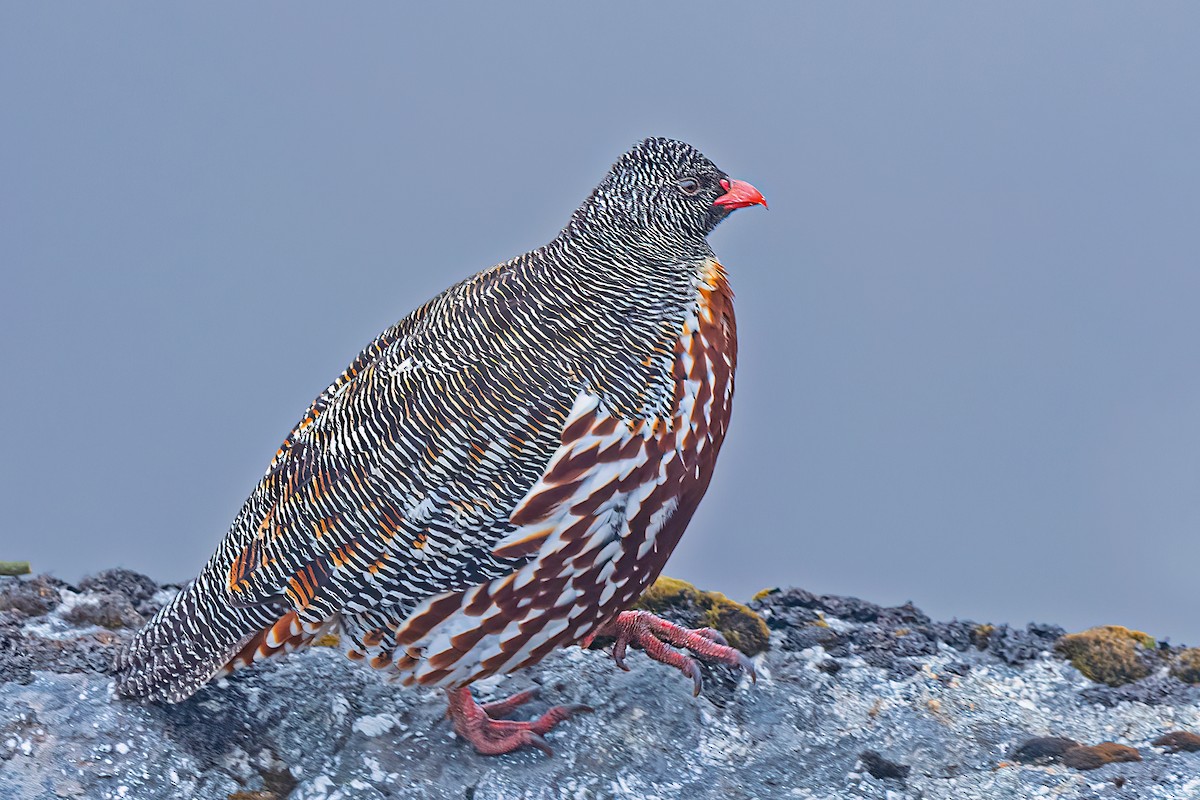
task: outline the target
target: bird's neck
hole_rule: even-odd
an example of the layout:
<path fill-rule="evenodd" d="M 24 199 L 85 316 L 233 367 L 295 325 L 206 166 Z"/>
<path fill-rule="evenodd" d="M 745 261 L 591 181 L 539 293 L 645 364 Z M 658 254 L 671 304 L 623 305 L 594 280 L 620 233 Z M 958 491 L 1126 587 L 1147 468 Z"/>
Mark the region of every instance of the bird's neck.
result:
<path fill-rule="evenodd" d="M 553 255 L 553 260 L 591 283 L 635 292 L 648 291 L 652 293 L 678 295 L 681 300 L 690 299 L 697 277 L 714 255 L 705 238 L 649 229 L 628 229 L 612 230 L 581 225 L 574 220 L 554 240 L 541 250 Z"/>

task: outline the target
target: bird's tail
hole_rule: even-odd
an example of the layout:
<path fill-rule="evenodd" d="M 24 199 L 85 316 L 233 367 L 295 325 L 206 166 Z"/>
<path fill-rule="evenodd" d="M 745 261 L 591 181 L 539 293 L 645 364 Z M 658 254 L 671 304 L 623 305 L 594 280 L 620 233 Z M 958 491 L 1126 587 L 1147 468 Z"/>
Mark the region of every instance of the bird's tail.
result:
<path fill-rule="evenodd" d="M 151 701 L 179 702 L 190 696 L 216 675 L 232 668 L 231 662 L 243 656 L 247 645 L 271 630 L 288 615 L 271 605 L 237 607 L 229 603 L 227 590 L 214 564 L 210 563 L 197 579 L 181 591 L 143 627 L 117 656 L 114 662 L 117 695 Z M 252 654 L 243 663 L 255 660 Z"/>

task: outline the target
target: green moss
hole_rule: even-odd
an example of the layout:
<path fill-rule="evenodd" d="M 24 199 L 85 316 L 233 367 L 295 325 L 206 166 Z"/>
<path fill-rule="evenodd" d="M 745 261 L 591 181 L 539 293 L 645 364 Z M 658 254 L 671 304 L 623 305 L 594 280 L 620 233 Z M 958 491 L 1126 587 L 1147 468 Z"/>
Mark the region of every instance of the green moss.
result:
<path fill-rule="evenodd" d="M 1194 684 L 1200 683 L 1200 648 L 1188 648 L 1179 652 L 1174 659 L 1170 669 L 1171 674 L 1182 681 Z"/>
<path fill-rule="evenodd" d="M 752 602 L 760 601 L 772 595 L 779 593 L 780 589 L 776 587 L 765 588 L 756 593 L 752 598 Z"/>
<path fill-rule="evenodd" d="M 1147 634 L 1120 626 L 1101 626 L 1078 633 L 1065 635 L 1056 644 L 1056 649 L 1062 654 L 1083 674 L 1091 680 L 1114 686 L 1118 686 L 1138 680 L 1147 676 L 1150 670 L 1147 664 L 1147 651 L 1153 650 L 1156 645 L 1155 640 Z"/>
<path fill-rule="evenodd" d="M 686 582 L 661 576 L 633 606 L 659 615 L 672 613 L 685 619 L 695 619 L 697 627 L 711 627 L 720 632 L 732 646 L 751 656 L 767 650 L 769 642 L 769 630 L 761 617 L 746 606 L 729 599 L 719 592 L 705 592 Z"/>
<path fill-rule="evenodd" d="M 1122 628 L 1119 626 L 1113 626 L 1122 630 L 1140 644 L 1144 649 L 1152 651 L 1157 648 L 1157 643 L 1155 639 L 1144 632 Z"/>

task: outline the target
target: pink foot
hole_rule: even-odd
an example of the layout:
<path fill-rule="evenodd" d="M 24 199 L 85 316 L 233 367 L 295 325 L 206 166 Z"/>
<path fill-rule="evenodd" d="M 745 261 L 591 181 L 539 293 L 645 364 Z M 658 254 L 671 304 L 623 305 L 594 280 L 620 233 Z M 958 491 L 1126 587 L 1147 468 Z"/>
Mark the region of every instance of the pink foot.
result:
<path fill-rule="evenodd" d="M 525 746 L 534 746 L 550 756 L 553 752 L 542 736 L 560 722 L 576 714 L 590 712 L 592 708 L 579 704 L 554 706 L 535 721 L 515 721 L 495 718 L 510 712 L 537 696 L 537 690 L 531 689 L 498 701 L 481 705 L 473 699 L 469 687 L 464 686 L 456 689 L 448 689 L 449 708 L 447 714 L 451 718 L 456 733 L 471 743 L 481 755 L 497 755 L 511 752 Z"/>
<path fill-rule="evenodd" d="M 622 669 L 628 671 L 624 658 L 627 647 L 631 643 L 639 646 L 653 659 L 677 668 L 686 676 L 693 679 L 694 695 L 699 695 L 702 687 L 701 673 L 695 660 L 689 656 L 674 650 L 671 646 L 683 648 L 708 661 L 720 663 L 743 670 L 756 682 L 756 674 L 752 663 L 743 653 L 729 646 L 723 636 L 714 629 L 706 628 L 691 630 L 674 624 L 645 611 L 625 611 L 582 643 L 586 648 L 597 635 L 612 636 L 617 639 L 613 649 L 614 662 Z"/>

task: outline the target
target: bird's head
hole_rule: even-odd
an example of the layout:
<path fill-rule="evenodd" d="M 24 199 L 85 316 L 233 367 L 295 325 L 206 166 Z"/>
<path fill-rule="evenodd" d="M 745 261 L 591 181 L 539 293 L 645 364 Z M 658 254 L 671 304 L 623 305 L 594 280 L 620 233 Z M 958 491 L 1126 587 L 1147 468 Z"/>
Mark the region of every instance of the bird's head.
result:
<path fill-rule="evenodd" d="M 703 239 L 735 209 L 757 204 L 768 205 L 760 192 L 748 183 L 731 178 L 695 148 L 681 141 L 657 137 L 643 140 L 621 156 L 577 213 L 575 218 L 593 226 L 615 227 L 623 234 L 635 233 L 671 240 Z"/>

